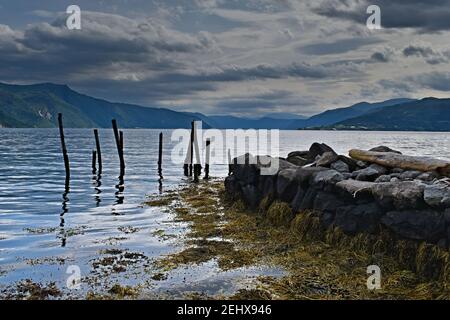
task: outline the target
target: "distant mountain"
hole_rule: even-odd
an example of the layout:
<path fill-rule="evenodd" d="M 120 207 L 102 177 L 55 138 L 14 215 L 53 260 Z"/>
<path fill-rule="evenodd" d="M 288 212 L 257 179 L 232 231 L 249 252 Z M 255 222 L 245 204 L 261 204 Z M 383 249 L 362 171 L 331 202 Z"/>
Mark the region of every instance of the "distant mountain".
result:
<path fill-rule="evenodd" d="M 415 101 L 411 99 L 393 99 L 382 102 L 374 103 L 362 102 L 348 107 L 329 110 L 314 116 L 308 119 L 304 120 L 299 120 L 292 123 L 291 126 L 292 129 L 297 128 L 314 128 L 328 126 L 332 125 L 345 120 L 353 118 L 378 110 L 387 106 L 394 106 L 413 101 Z"/>
<path fill-rule="evenodd" d="M 421 100 L 401 99 L 395 99 L 377 103 L 362 102 L 349 107 L 325 111 L 308 119 L 303 119 L 299 116 L 294 114 L 278 113 L 269 114 L 261 118 L 247 118 L 224 115 L 220 116 L 207 116 L 200 113 L 178 112 L 163 108 L 145 107 L 131 104 L 115 103 L 95 98 L 76 92 L 67 86 L 48 83 L 31 85 L 12 85 L 0 83 L 0 127 L 25 127 L 36 128 L 57 127 L 57 113 L 63 113 L 65 127 L 88 128 L 96 127 L 103 128 L 110 128 L 112 119 L 116 119 L 122 128 L 190 128 L 192 120 L 203 121 L 203 128 L 234 129 L 238 128 L 247 129 L 297 129 L 301 128 L 379 130 L 450 131 L 450 99 L 441 99 L 429 98 Z"/>
<path fill-rule="evenodd" d="M 257 119 L 243 118 L 232 116 L 208 116 L 207 118 L 212 126 L 216 128 L 223 129 L 229 128 L 231 129 L 235 128 L 250 129 L 248 128 L 257 129 L 288 129 L 295 120 L 291 119 L 281 119 L 271 118 L 265 117 Z"/>
<path fill-rule="evenodd" d="M 308 117 L 301 115 L 290 113 L 276 112 L 278 113 L 271 113 L 264 115 L 263 119 L 264 118 L 267 118 L 285 120 L 286 120 L 307 119 Z"/>
<path fill-rule="evenodd" d="M 97 127 L 105 128 L 111 126 L 111 119 L 116 118 L 122 128 L 189 128 L 192 120 L 201 120 L 196 114 L 176 112 L 168 109 L 156 108 L 149 108 L 130 104 L 114 103 L 81 94 L 64 85 L 46 83 L 33 85 L 16 85 L 0 84 L 0 127 L 57 127 L 57 113 L 63 113 L 66 127 L 88 128 Z M 204 127 L 209 127 L 209 122 L 205 121 Z"/>
<path fill-rule="evenodd" d="M 389 106 L 368 114 L 343 121 L 328 127 L 327 129 L 358 130 L 373 130 L 396 131 L 450 131 L 450 99 L 425 98 L 420 100 L 407 103 L 393 107 Z"/>

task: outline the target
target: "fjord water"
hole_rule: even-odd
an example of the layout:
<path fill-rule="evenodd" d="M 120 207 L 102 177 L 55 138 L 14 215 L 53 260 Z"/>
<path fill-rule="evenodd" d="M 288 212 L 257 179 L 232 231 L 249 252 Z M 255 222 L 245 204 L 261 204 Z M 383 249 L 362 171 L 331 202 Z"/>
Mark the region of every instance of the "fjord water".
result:
<path fill-rule="evenodd" d="M 103 171 L 101 177 L 92 174 L 91 165 L 92 151 L 95 147 L 93 131 L 86 129 L 69 129 L 65 131 L 71 167 L 70 191 L 66 193 L 64 185 L 64 168 L 57 129 L 0 129 L 0 289 L 17 281 L 30 278 L 36 281 L 65 281 L 67 265 L 80 265 L 82 272 L 89 273 L 91 263 L 105 247 L 116 246 L 144 254 L 155 259 L 176 249 L 180 238 L 186 227 L 173 221 L 173 215 L 163 208 L 148 207 L 143 204 L 147 197 L 178 188 L 188 183 L 179 164 L 173 164 L 170 157 L 173 147 L 179 141 L 171 141 L 171 130 L 165 130 L 163 174 L 164 178 L 161 182 L 157 173 L 158 141 L 159 130 L 124 130 L 126 170 L 123 189 L 119 182 L 119 163 L 112 130 L 100 130 L 103 161 Z M 313 142 L 325 142 L 341 154 L 346 154 L 350 148 L 366 149 L 380 145 L 385 145 L 411 155 L 419 155 L 450 159 L 450 146 L 447 133 L 376 132 L 302 131 L 281 131 L 280 136 L 280 156 L 284 157 L 291 151 L 308 149 Z M 223 178 L 227 173 L 227 164 L 212 165 L 210 175 Z M 59 257 L 63 259 L 62 264 L 50 263 L 44 267 L 35 266 L 33 260 Z M 163 241 L 156 234 L 159 229 L 176 236 Z M 197 276 L 208 277 L 208 268 L 199 268 Z M 178 282 L 175 276 L 172 283 Z"/>

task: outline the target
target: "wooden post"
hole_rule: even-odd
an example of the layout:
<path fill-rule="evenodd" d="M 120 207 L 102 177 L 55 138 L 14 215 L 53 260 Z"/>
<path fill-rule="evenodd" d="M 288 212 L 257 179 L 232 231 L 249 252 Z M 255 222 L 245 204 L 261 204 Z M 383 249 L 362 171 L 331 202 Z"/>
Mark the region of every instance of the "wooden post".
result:
<path fill-rule="evenodd" d="M 119 131 L 120 139 L 120 146 L 122 154 L 123 157 L 124 144 L 123 131 Z"/>
<path fill-rule="evenodd" d="M 98 130 L 96 129 L 94 129 L 94 133 L 96 145 L 96 151 L 98 163 L 98 173 L 101 174 L 102 172 L 102 160 L 100 143 Z"/>
<path fill-rule="evenodd" d="M 161 177 L 162 174 L 162 168 L 163 150 L 163 135 L 162 131 L 159 135 L 159 146 L 158 163 L 158 172 Z"/>
<path fill-rule="evenodd" d="M 228 151 L 228 164 L 229 170 L 228 175 L 230 176 L 232 172 L 232 163 L 231 152 L 229 148 Z"/>
<path fill-rule="evenodd" d="M 95 174 L 97 170 L 96 166 L 97 156 L 97 151 L 95 150 L 93 150 L 92 155 L 92 173 Z"/>
<path fill-rule="evenodd" d="M 210 148 L 211 140 L 208 138 L 206 141 L 206 147 L 205 170 L 205 174 L 204 179 L 209 179 L 209 172 L 210 154 Z"/>
<path fill-rule="evenodd" d="M 193 120 L 191 123 L 191 132 L 190 149 L 189 154 L 190 152 L 189 161 L 189 176 L 192 176 L 193 174 L 193 166 L 194 148 L 194 135 L 195 123 Z"/>
<path fill-rule="evenodd" d="M 117 126 L 117 123 L 115 119 L 112 120 L 112 125 L 114 133 L 116 145 L 118 152 L 120 163 L 120 177 L 123 177 L 125 174 L 125 163 L 123 153 L 123 132 L 119 133 Z"/>
<path fill-rule="evenodd" d="M 58 115 L 58 120 L 60 137 L 62 150 L 65 167 L 66 177 L 66 187 L 67 189 L 69 184 L 70 178 L 70 166 L 69 159 L 65 142 L 64 132 L 62 119 L 62 115 L 60 112 Z"/>

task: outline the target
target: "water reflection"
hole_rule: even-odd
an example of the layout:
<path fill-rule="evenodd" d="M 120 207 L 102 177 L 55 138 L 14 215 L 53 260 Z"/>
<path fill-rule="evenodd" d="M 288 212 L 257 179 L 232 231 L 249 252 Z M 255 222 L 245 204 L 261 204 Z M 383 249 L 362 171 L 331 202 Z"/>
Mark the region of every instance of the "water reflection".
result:
<path fill-rule="evenodd" d="M 96 207 L 100 207 L 101 201 L 101 196 L 102 191 L 100 188 L 102 185 L 102 181 L 101 183 L 102 176 L 100 171 L 99 170 L 99 174 L 93 175 L 93 179 L 92 177 L 95 193 L 94 200 L 95 198 Z"/>
<path fill-rule="evenodd" d="M 115 193 L 115 199 L 116 197 L 115 205 L 120 205 L 124 203 L 124 199 L 125 199 L 124 195 L 125 185 L 124 180 L 124 176 L 122 175 L 120 175 L 118 179 L 119 179 L 119 183 L 115 185 L 116 190 L 118 190 Z"/>
<path fill-rule="evenodd" d="M 66 177 L 65 186 L 64 193 L 63 191 L 62 197 L 63 201 L 62 202 L 62 211 L 60 215 L 60 229 L 61 247 L 65 247 L 66 246 L 65 225 L 65 217 L 68 212 L 69 212 L 69 208 L 68 203 L 69 205 L 70 200 L 68 196 L 70 192 L 70 179 Z"/>

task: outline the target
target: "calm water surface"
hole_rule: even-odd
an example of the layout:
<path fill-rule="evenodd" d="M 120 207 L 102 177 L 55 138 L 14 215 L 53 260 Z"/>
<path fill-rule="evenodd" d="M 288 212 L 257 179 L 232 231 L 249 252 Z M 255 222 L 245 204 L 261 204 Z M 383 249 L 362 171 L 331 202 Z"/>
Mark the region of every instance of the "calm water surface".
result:
<path fill-rule="evenodd" d="M 82 272 L 88 273 L 93 260 L 104 247 L 118 247 L 142 253 L 153 259 L 178 249 L 177 236 L 163 241 L 155 233 L 158 229 L 173 235 L 181 235 L 185 230 L 185 226 L 172 222 L 172 213 L 160 208 L 150 208 L 142 205 L 147 197 L 177 188 L 190 182 L 183 177 L 181 166 L 170 163 L 170 155 L 175 142 L 170 141 L 170 130 L 163 131 L 166 138 L 164 146 L 164 179 L 161 183 L 157 174 L 158 140 L 159 130 L 124 130 L 125 142 L 126 175 L 123 186 L 119 182 L 118 158 L 111 130 L 100 130 L 103 161 L 103 172 L 101 177 L 92 174 L 91 165 L 92 151 L 95 147 L 92 130 L 66 129 L 66 141 L 71 164 L 70 191 L 66 192 L 64 186 L 64 166 L 62 161 L 58 131 L 54 129 L 0 129 L 0 289 L 26 278 L 38 281 L 55 281 L 63 283 L 67 276 L 65 272 L 68 265 L 80 265 Z M 346 155 L 350 148 L 366 149 L 379 145 L 386 145 L 411 155 L 423 155 L 450 159 L 450 144 L 447 133 L 352 132 L 304 131 L 283 131 L 280 135 L 280 156 L 286 156 L 289 151 L 308 149 L 313 142 L 325 142 L 338 152 Z M 238 277 L 232 272 L 217 273 L 210 265 L 204 264 L 188 271 L 181 271 L 172 275 L 172 280 L 165 285 L 155 285 L 155 290 L 182 287 L 186 290 L 202 288 L 213 293 L 226 289 L 215 289 L 214 282 L 224 283 L 224 279 Z M 211 176 L 222 177 L 227 174 L 227 166 L 223 164 L 211 167 Z M 33 260 L 60 257 L 65 261 L 60 263 L 32 264 Z M 261 270 L 246 269 L 246 275 L 257 275 Z M 186 272 L 193 282 L 186 281 Z"/>

